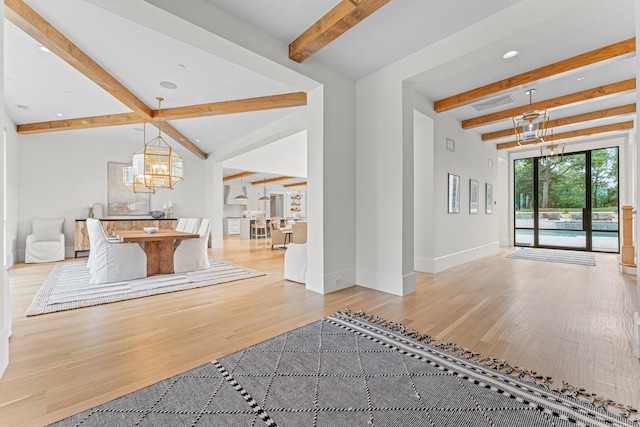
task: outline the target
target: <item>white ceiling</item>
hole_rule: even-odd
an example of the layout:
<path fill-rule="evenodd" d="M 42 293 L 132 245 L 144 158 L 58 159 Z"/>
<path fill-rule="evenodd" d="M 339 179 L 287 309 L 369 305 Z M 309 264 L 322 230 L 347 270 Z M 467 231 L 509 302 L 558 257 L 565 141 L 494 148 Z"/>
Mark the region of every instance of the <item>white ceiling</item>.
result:
<path fill-rule="evenodd" d="M 523 37 L 488 43 L 485 49 L 465 55 L 451 55 L 451 62 L 415 77 L 416 89 L 432 101 L 635 36 L 634 0 L 564 0 L 560 2 L 549 0 L 453 0 L 447 1 L 393 0 L 307 60 L 318 61 L 355 79 L 365 76 L 418 50 L 447 38 L 509 7 L 567 8 L 566 13 L 551 17 L 545 25 L 531 29 L 527 27 L 527 13 L 521 13 Z M 163 108 L 291 92 L 301 90 L 212 55 L 123 18 L 83 0 L 25 0 L 28 4 L 152 108 L 157 108 L 156 96 L 164 97 Z M 71 118 L 128 112 L 128 108 L 53 54 L 36 50 L 38 43 L 5 20 L 5 106 L 8 114 L 18 124 L 57 120 L 57 112 Z M 218 6 L 282 42 L 283 48 L 336 4 L 338 0 L 293 1 L 275 0 L 207 0 L 214 12 Z M 304 107 L 174 121 L 170 123 L 206 152 L 210 153 Z M 569 73 L 561 79 L 535 83 L 534 101 L 635 77 L 635 57 Z M 130 141 L 134 150 L 143 142 L 139 125 L 71 131 L 84 135 Z M 599 100 L 599 108 L 635 102 L 635 92 Z M 595 109 L 585 103 L 551 112 L 552 118 Z M 468 106 L 450 111 L 456 118 L 464 119 L 480 114 Z M 528 103 L 523 87 L 509 91 L 520 106 Z M 520 50 L 520 55 L 508 61 L 500 57 L 508 49 Z M 161 81 L 173 81 L 179 87 L 171 91 L 160 86 Z M 482 132 L 506 127 L 505 121 L 478 130 Z M 496 21 L 496 30 L 520 23 Z M 183 156 L 194 155 L 182 148 L 178 149 Z M 164 0 L 147 0 L 160 5 Z"/>

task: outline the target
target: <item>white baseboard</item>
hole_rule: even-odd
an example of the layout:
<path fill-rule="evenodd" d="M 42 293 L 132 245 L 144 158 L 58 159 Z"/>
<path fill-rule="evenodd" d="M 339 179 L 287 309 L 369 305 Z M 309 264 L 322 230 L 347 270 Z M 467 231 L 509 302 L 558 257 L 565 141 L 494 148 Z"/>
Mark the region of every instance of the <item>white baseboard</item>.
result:
<path fill-rule="evenodd" d="M 415 272 L 411 272 L 404 275 L 397 275 L 385 274 L 374 271 L 357 270 L 356 283 L 361 286 L 395 295 L 402 296 L 415 292 L 416 286 Z"/>
<path fill-rule="evenodd" d="M 487 256 L 494 255 L 499 252 L 499 242 L 496 241 L 491 243 L 440 257 L 434 258 L 427 258 L 415 257 L 414 262 L 414 267 L 416 271 L 435 273 L 441 272 L 453 267 Z"/>
<path fill-rule="evenodd" d="M 354 286 L 356 274 L 355 273 L 355 269 L 347 269 L 341 271 L 330 273 L 325 275 L 325 281 L 324 279 L 326 293 L 328 293 Z"/>
<path fill-rule="evenodd" d="M 623 274 L 637 275 L 637 267 L 622 266 L 621 264 L 621 270 Z"/>

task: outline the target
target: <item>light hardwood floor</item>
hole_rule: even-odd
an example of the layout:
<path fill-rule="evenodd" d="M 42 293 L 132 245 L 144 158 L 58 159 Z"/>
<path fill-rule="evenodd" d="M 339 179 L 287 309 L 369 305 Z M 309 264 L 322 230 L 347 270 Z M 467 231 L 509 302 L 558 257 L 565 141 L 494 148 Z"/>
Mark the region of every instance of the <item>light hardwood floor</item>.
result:
<path fill-rule="evenodd" d="M 346 308 L 370 312 L 455 343 L 575 385 L 622 403 L 640 407 L 640 364 L 635 354 L 632 325 L 637 284 L 634 276 L 620 274 L 617 255 L 597 253 L 597 267 L 505 259 L 508 250 L 438 274 L 417 273 L 417 291 L 403 298 L 356 286 L 324 296 L 305 290 L 303 285 L 283 280 L 283 250 L 271 250 L 268 241 L 249 241 L 230 238 L 223 249 L 211 250 L 212 255 L 268 273 L 262 277 L 209 287 L 27 318 L 23 314 L 53 265 L 16 265 L 9 271 L 13 302 L 13 335 L 10 342 L 10 365 L 0 381 L 0 426 L 41 426 L 104 402 Z"/>

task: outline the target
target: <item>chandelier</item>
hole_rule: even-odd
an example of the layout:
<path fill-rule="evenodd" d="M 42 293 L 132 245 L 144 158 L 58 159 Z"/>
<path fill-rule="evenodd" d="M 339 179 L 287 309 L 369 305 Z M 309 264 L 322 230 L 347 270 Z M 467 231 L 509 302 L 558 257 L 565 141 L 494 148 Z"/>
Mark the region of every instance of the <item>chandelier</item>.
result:
<path fill-rule="evenodd" d="M 548 146 L 540 148 L 541 160 L 541 165 L 545 166 L 554 162 L 554 158 L 562 160 L 564 154 L 565 144 L 560 145 L 553 142 L 553 131 L 551 131 L 551 142 Z"/>
<path fill-rule="evenodd" d="M 155 194 L 157 190 L 156 188 L 149 188 L 145 187 L 145 183 L 144 176 L 140 174 L 134 174 L 133 162 L 130 162 L 123 167 L 123 181 L 125 185 L 131 189 L 134 193 L 138 194 L 142 193 Z M 146 140 L 146 122 L 143 126 L 143 142 L 147 141 Z"/>
<path fill-rule="evenodd" d="M 162 121 L 160 117 L 162 97 L 157 97 L 158 103 L 158 136 L 145 143 L 143 147 L 133 154 L 131 167 L 131 171 L 126 171 L 125 176 L 132 184 L 134 192 L 146 192 L 155 193 L 158 189 L 167 188 L 172 189 L 179 183 L 183 181 L 183 159 L 165 141 L 162 136 Z M 126 176 L 128 173 L 130 177 Z"/>
<path fill-rule="evenodd" d="M 529 96 L 530 102 L 530 110 L 526 111 L 520 116 L 513 117 L 514 132 L 518 145 L 543 142 L 546 135 L 549 117 L 546 110 L 536 110 L 532 108 L 532 96 L 536 89 L 530 89 L 525 92 Z"/>

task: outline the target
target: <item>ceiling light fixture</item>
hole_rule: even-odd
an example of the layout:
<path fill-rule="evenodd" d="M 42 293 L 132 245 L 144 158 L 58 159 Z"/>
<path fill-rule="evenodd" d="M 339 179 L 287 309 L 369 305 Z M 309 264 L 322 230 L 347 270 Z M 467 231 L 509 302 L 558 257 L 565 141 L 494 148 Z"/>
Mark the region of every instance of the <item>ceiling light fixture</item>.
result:
<path fill-rule="evenodd" d="M 38 48 L 37 49 L 43 52 L 50 53 L 51 51 L 47 47 L 40 45 L 36 47 Z"/>
<path fill-rule="evenodd" d="M 507 52 L 501 56 L 505 59 L 509 59 L 514 57 L 518 55 L 519 53 L 519 52 L 515 50 L 512 50 Z"/>
<path fill-rule="evenodd" d="M 264 195 L 259 198 L 259 201 L 270 201 L 270 197 L 266 195 L 268 194 L 267 193 L 266 184 L 264 184 L 263 194 Z"/>
<path fill-rule="evenodd" d="M 161 103 L 164 99 L 157 96 L 158 104 L 158 136 L 147 142 L 140 150 L 133 154 L 132 163 L 134 176 L 142 176 L 144 181 L 144 187 L 150 189 L 154 192 L 163 188 L 173 189 L 177 184 L 183 181 L 183 159 L 165 141 L 162 135 Z"/>
<path fill-rule="evenodd" d="M 530 109 L 519 116 L 513 117 L 514 131 L 517 144 L 521 145 L 524 143 L 530 144 L 543 142 L 546 135 L 549 117 L 546 110 L 534 110 L 532 104 L 532 96 L 536 89 L 530 89 L 525 92 L 529 96 L 530 104 Z"/>
<path fill-rule="evenodd" d="M 161 87 L 172 90 L 177 88 L 177 86 L 175 83 L 168 81 L 162 81 L 159 83 Z"/>
<path fill-rule="evenodd" d="M 241 179 L 241 184 L 240 186 L 241 192 L 233 199 L 238 200 L 248 200 L 248 197 L 244 194 L 243 181 L 242 176 Z"/>
<path fill-rule="evenodd" d="M 564 154 L 565 144 L 560 145 L 553 142 L 553 130 L 551 130 L 550 138 L 551 142 L 548 146 L 540 148 L 541 160 L 541 164 L 544 166 L 549 166 L 554 163 L 557 159 L 562 160 Z M 557 150 L 561 148 L 561 151 Z"/>
<path fill-rule="evenodd" d="M 149 188 L 145 187 L 144 175 L 134 173 L 133 162 L 130 162 L 123 167 L 123 183 L 133 191 L 133 193 L 140 194 L 156 194 L 157 189 L 153 188 Z M 142 128 L 134 128 L 134 131 L 143 131 L 143 143 L 146 142 L 146 123 L 144 123 Z"/>

